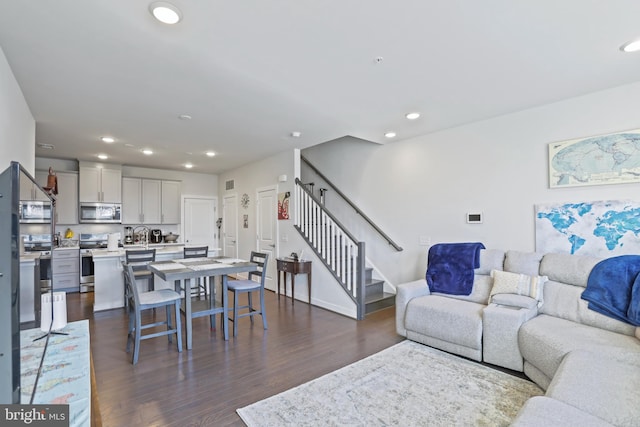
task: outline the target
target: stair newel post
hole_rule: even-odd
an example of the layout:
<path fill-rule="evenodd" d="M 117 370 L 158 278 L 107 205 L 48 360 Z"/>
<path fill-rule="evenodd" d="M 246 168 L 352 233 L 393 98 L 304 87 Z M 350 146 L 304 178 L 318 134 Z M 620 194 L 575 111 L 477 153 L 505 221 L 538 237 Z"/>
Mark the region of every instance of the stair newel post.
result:
<path fill-rule="evenodd" d="M 365 309 L 365 265 L 366 261 L 365 252 L 365 242 L 357 242 L 358 249 L 357 260 L 356 259 L 357 265 L 357 290 L 356 294 L 357 308 L 357 319 L 360 320 L 364 319 Z"/>

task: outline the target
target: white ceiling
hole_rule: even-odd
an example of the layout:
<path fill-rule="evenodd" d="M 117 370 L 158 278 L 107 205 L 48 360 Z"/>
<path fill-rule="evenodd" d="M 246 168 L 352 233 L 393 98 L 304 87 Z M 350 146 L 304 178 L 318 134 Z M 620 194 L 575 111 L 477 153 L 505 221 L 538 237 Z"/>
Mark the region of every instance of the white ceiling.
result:
<path fill-rule="evenodd" d="M 349 135 L 383 144 L 386 131 L 398 132 L 395 141 L 640 80 L 640 53 L 626 54 L 617 49 L 625 42 L 640 37 L 640 0 L 482 0 L 315 0 L 172 0 L 182 10 L 183 21 L 171 27 L 153 20 L 146 0 L 5 0 L 0 11 L 0 44 L 36 120 L 36 144 L 53 144 L 53 151 L 36 147 L 37 156 L 98 161 L 96 154 L 107 153 L 112 163 L 181 170 L 185 161 L 194 163 L 193 172 L 218 173 L 294 147 L 302 148 Z M 113 135 L 118 141 L 110 146 L 99 141 L 101 135 Z M 417 121 L 408 121 L 403 116 L 412 110 L 423 113 Z M 139 150 L 149 147 L 156 153 L 145 157 Z M 209 148 L 218 154 L 212 159 L 202 155 Z M 182 114 L 193 116 L 191 120 L 177 119 Z M 301 138 L 291 138 L 293 131 L 301 132 Z"/>

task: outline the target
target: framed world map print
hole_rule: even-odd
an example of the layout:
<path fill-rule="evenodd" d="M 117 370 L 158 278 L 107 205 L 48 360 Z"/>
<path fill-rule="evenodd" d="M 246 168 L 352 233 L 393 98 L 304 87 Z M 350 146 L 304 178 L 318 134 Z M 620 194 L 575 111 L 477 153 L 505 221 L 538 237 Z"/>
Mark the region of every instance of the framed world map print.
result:
<path fill-rule="evenodd" d="M 549 145 L 549 184 L 550 188 L 593 185 L 614 184 L 640 182 L 640 129 L 551 143 Z"/>
<path fill-rule="evenodd" d="M 599 257 L 609 257 L 621 255 L 640 253 L 640 203 L 635 201 L 612 200 L 588 202 L 540 204 L 535 206 L 535 224 L 536 252 L 545 253 L 552 252 L 576 254 Z"/>

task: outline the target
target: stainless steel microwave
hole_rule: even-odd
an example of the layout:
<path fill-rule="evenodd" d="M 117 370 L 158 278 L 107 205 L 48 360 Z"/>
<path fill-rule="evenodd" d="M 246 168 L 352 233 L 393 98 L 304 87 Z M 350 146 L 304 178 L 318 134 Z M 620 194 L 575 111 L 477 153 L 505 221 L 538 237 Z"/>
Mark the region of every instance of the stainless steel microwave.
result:
<path fill-rule="evenodd" d="M 51 203 L 47 201 L 20 201 L 19 206 L 20 223 L 50 223 L 51 219 Z"/>
<path fill-rule="evenodd" d="M 121 204 L 107 203 L 92 203 L 80 202 L 79 219 L 79 223 L 121 223 Z"/>

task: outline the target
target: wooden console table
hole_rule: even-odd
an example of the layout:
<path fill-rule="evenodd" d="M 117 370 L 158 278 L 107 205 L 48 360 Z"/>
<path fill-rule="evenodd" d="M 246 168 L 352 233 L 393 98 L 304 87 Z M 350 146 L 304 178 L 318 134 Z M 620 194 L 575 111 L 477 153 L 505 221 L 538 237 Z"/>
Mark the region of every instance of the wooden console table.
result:
<path fill-rule="evenodd" d="M 309 304 L 311 304 L 311 276 L 312 266 L 310 260 L 298 260 L 291 258 L 277 258 L 278 290 L 278 300 L 280 296 L 281 271 L 284 275 L 284 296 L 286 297 L 287 272 L 291 274 L 291 281 L 292 285 L 291 300 L 292 304 L 294 303 L 295 287 L 295 278 L 297 274 L 307 274 L 307 283 L 309 299 Z"/>

